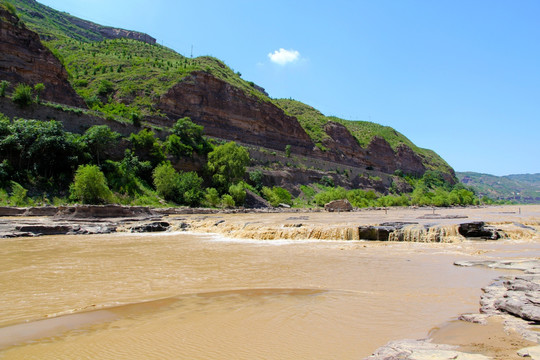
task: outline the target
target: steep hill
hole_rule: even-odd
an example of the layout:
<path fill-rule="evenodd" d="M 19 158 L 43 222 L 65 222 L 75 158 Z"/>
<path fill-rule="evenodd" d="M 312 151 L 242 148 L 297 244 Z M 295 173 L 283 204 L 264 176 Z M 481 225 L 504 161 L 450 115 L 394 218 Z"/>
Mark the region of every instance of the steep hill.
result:
<path fill-rule="evenodd" d="M 0 79 L 10 82 L 12 88 L 21 83 L 32 85 L 42 83 L 45 87 L 41 98 L 47 100 L 52 100 L 75 106 L 85 107 L 85 103 L 72 88 L 68 80 L 68 74 L 59 60 L 41 43 L 38 35 L 34 32 L 27 29 L 23 22 L 13 13 L 13 9 L 0 3 Z"/>
<path fill-rule="evenodd" d="M 156 43 L 156 39 L 144 33 L 99 25 L 70 15 L 66 13 L 57 11 L 34 0 L 9 0 L 16 8 L 21 18 L 31 29 L 40 34 L 42 40 L 51 40 L 66 37 L 70 37 L 82 41 L 101 41 L 107 39 L 127 38 L 146 42 L 152 44 Z"/>
<path fill-rule="evenodd" d="M 66 67 L 70 83 L 90 108 L 125 121 L 143 117 L 143 123 L 164 128 L 172 126 L 179 117 L 189 116 L 196 122 L 204 126 L 207 135 L 279 151 L 290 147 L 292 153 L 369 171 L 373 170 L 388 174 L 396 172 L 419 176 L 428 170 L 439 170 L 449 182 L 453 182 L 455 178 L 452 168 L 434 152 L 416 147 L 409 139 L 391 128 L 368 122 L 349 121 L 323 115 L 315 109 L 296 101 L 271 99 L 262 88 L 244 79 L 221 61 L 211 57 L 186 58 L 172 50 L 149 41 L 145 34 L 100 26 L 44 6 L 33 0 L 10 0 L 27 26 L 38 33 L 46 45 Z"/>
<path fill-rule="evenodd" d="M 515 200 L 524 203 L 540 203 L 540 174 L 527 174 L 500 176 L 471 172 L 458 172 L 456 174 L 460 181 L 465 184 L 472 187 L 480 196 L 488 196 L 493 199 L 502 200 Z"/>

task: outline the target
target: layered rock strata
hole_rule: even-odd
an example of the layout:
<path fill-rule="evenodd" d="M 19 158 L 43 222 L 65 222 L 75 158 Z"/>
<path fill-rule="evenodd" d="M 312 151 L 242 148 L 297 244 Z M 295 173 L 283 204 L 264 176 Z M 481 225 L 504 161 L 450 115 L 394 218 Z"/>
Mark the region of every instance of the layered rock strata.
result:
<path fill-rule="evenodd" d="M 204 127 L 206 135 L 282 151 L 290 144 L 293 153 L 317 158 L 332 162 L 390 173 L 399 169 L 406 173 L 421 176 L 426 170 L 422 159 L 407 146 L 401 145 L 394 151 L 387 141 L 376 136 L 367 147 L 363 148 L 344 125 L 331 121 L 326 124 L 324 130 L 328 135 L 323 145 L 328 150 L 322 151 L 316 146 L 295 117 L 286 115 L 281 109 L 272 103 L 247 95 L 240 89 L 203 71 L 193 73 L 171 88 L 159 101 L 158 108 L 168 115 L 171 120 L 187 116 Z"/>
<path fill-rule="evenodd" d="M 0 7 L 0 79 L 9 81 L 13 89 L 19 82 L 32 86 L 39 83 L 43 83 L 45 88 L 40 98 L 46 100 L 79 107 L 86 107 L 85 103 L 69 84 L 67 72 L 61 63 L 41 42 L 38 34 L 26 28 L 16 15 Z"/>

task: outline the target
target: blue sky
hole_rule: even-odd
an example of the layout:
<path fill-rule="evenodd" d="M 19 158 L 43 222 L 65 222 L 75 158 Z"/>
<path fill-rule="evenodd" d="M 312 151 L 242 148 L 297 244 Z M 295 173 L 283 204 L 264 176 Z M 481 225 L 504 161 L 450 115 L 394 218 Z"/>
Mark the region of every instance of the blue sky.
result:
<path fill-rule="evenodd" d="M 396 0 L 272 1 L 238 0 L 223 1 L 123 0 L 41 0 L 46 5 L 101 24 L 146 32 L 156 38 L 158 42 L 188 56 L 193 45 L 193 56 L 211 55 L 221 59 L 246 79 L 264 87 L 272 98 L 292 98 L 311 105 L 325 114 L 352 120 L 366 120 L 393 127 L 419 146 L 436 150 L 456 171 L 474 171 L 500 175 L 540 172 L 540 27 L 538 23 L 540 0 L 471 0 L 434 1 Z"/>

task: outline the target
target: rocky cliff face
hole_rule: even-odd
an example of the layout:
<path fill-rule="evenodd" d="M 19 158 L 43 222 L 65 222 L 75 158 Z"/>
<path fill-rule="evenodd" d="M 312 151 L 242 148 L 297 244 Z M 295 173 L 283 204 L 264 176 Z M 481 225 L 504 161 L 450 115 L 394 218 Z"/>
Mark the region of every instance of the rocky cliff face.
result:
<path fill-rule="evenodd" d="M 283 151 L 286 145 L 291 145 L 292 151 L 301 154 L 311 154 L 314 144 L 295 118 L 286 115 L 281 109 L 274 105 L 246 95 L 243 91 L 205 72 L 196 72 L 173 87 L 161 97 L 158 107 L 172 119 L 188 116 L 194 121 L 204 126 L 206 134 L 210 136 L 252 144 Z"/>
<path fill-rule="evenodd" d="M 152 44 L 156 44 L 156 39 L 149 35 L 144 33 L 122 29 L 102 26 L 91 22 L 74 17 L 70 16 L 66 16 L 69 21 L 74 24 L 84 29 L 98 34 L 107 39 L 111 39 L 126 38 L 140 41 Z M 102 40 L 99 35 L 93 40 L 97 41 Z"/>
<path fill-rule="evenodd" d="M 172 119 L 188 116 L 196 122 L 204 126 L 207 135 L 283 151 L 287 145 L 291 145 L 292 152 L 342 164 L 390 173 L 400 169 L 409 174 L 422 175 L 426 170 L 420 157 L 403 144 L 394 151 L 385 139 L 375 137 L 367 148 L 362 148 L 344 125 L 334 122 L 328 122 L 323 130 L 330 136 L 322 144 L 329 150 L 323 151 L 316 147 L 295 117 L 286 115 L 282 110 L 273 104 L 248 96 L 239 89 L 205 72 L 196 72 L 172 88 L 160 99 L 158 107 Z"/>
<path fill-rule="evenodd" d="M 30 30 L 19 20 L 17 16 L 0 7 L 0 79 L 9 81 L 13 87 L 20 83 L 31 85 L 42 83 L 46 86 L 41 96 L 42 99 L 80 107 L 86 107 L 84 102 L 73 89 L 67 80 L 68 75 L 65 69 L 58 59 L 46 48 L 42 44 L 38 35 Z"/>

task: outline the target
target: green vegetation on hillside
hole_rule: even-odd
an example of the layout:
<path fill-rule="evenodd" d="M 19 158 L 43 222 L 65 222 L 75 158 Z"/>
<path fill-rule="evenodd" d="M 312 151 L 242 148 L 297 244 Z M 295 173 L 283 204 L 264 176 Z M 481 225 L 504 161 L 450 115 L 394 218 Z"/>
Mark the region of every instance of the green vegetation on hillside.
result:
<path fill-rule="evenodd" d="M 523 203 L 540 203 L 540 174 L 532 174 L 516 175 L 500 176 L 471 172 L 458 172 L 456 174 L 459 180 L 476 191 L 479 196 L 486 196 L 498 200 L 502 200 L 513 201 Z"/>
<path fill-rule="evenodd" d="M 303 128 L 318 147 L 322 150 L 326 150 L 324 147 L 324 141 L 329 138 L 324 130 L 324 126 L 330 121 L 344 125 L 362 147 L 367 147 L 374 137 L 378 136 L 385 139 L 394 150 L 401 144 L 408 146 L 422 158 L 424 163 L 428 169 L 441 171 L 447 173 L 451 171 L 451 167 L 439 156 L 431 150 L 420 148 L 410 141 L 407 137 L 390 127 L 366 121 L 361 121 L 345 120 L 332 116 L 325 116 L 317 110 L 307 105 L 295 100 L 289 99 L 274 99 L 274 103 L 285 111 L 288 115 L 295 116 Z"/>
<path fill-rule="evenodd" d="M 0 113 L 0 170 L 0 204 L 17 206 L 55 204 L 73 202 L 96 204 L 109 203 L 161 206 L 164 200 L 166 205 L 198 206 L 204 203 L 205 187 L 214 189 L 216 196 L 225 196 L 226 206 L 231 206 L 230 195 L 233 205 L 243 206 L 246 185 L 242 180 L 250 160 L 246 150 L 232 142 L 214 147 L 202 134 L 203 129 L 186 118 L 180 119 L 175 127 L 176 134 L 171 134 L 165 143 L 174 135 L 183 147 L 183 153 L 169 153 L 163 142 L 156 138 L 153 132 L 145 129 L 124 139 L 105 125 L 95 125 L 82 134 L 74 134 L 64 131 L 61 122 L 18 119 L 11 121 Z M 208 154 L 208 180 L 206 184 L 202 177 L 194 172 L 176 171 L 168 161 L 191 156 L 196 152 L 201 156 Z M 110 150 L 116 148 L 121 140 L 124 144 L 125 149 L 123 158 L 113 157 Z"/>

